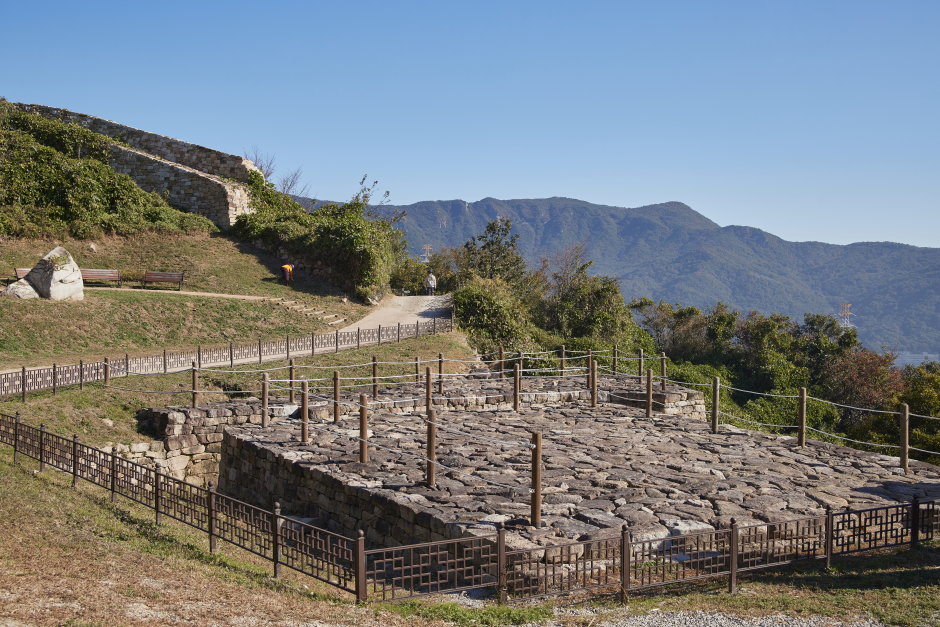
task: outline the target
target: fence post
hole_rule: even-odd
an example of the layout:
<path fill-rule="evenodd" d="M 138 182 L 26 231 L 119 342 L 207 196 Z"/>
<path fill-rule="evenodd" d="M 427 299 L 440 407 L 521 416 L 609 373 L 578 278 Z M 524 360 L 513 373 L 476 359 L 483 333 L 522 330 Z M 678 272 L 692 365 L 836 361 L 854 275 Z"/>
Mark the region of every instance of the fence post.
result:
<path fill-rule="evenodd" d="M 900 466 L 907 475 L 909 472 L 909 405 L 905 403 L 901 405 L 900 426 Z"/>
<path fill-rule="evenodd" d="M 357 327 L 357 340 L 356 347 L 357 345 L 357 350 L 360 348 L 361 344 L 361 336 L 360 329 L 361 328 Z"/>
<path fill-rule="evenodd" d="M 520 387 L 521 383 L 520 378 L 520 373 L 519 364 L 515 363 L 513 369 L 513 409 L 517 412 L 519 411 Z"/>
<path fill-rule="evenodd" d="M 26 383 L 26 369 L 23 365 L 21 373 L 21 384 L 22 398 L 22 402 L 26 403 L 26 392 L 27 388 Z"/>
<path fill-rule="evenodd" d="M 358 529 L 355 547 L 355 589 L 357 602 L 363 603 L 367 601 L 366 570 L 365 543 L 364 532 Z"/>
<path fill-rule="evenodd" d="M 378 325 L 378 334 L 377 340 L 378 346 L 381 346 L 382 334 L 382 329 L 381 325 Z"/>
<path fill-rule="evenodd" d="M 720 414 L 720 377 L 714 377 L 712 387 L 713 399 L 712 408 L 711 425 L 712 433 L 714 434 L 718 433 L 719 420 Z"/>
<path fill-rule="evenodd" d="M 311 333 L 311 357 L 315 356 L 316 342 L 315 337 L 316 339 L 316 333 Z"/>
<path fill-rule="evenodd" d="M 164 374 L 167 374 L 168 370 L 167 354 L 166 349 L 164 349 L 163 354 L 163 370 Z"/>
<path fill-rule="evenodd" d="M 74 489 L 77 485 L 78 469 L 78 438 L 77 434 L 73 434 L 71 455 L 72 459 L 72 486 Z"/>
<path fill-rule="evenodd" d="M 274 577 L 279 579 L 281 575 L 280 560 L 280 514 L 281 510 L 279 502 L 275 502 L 272 518 L 272 558 L 274 566 Z"/>
<path fill-rule="evenodd" d="M 587 381 L 587 387 L 589 391 L 591 389 L 592 375 L 593 354 L 592 349 L 588 349 L 588 354 L 586 359 Z"/>
<path fill-rule="evenodd" d="M 532 444 L 534 445 L 532 450 L 531 481 L 532 492 L 530 498 L 530 521 L 532 526 L 537 528 L 541 526 L 541 475 L 542 447 L 542 432 L 532 432 Z"/>
<path fill-rule="evenodd" d="M 398 322 L 397 331 L 397 343 L 400 343 L 401 337 L 401 324 L 402 323 Z"/>
<path fill-rule="evenodd" d="M 504 370 L 505 372 L 504 348 L 501 344 L 499 347 L 499 369 L 500 373 L 499 375 L 499 379 L 504 379 L 505 377 Z"/>
<path fill-rule="evenodd" d="M 431 371 L 430 367 L 426 367 L 426 410 L 426 415 L 429 415 L 432 407 L 432 390 L 431 375 Z"/>
<path fill-rule="evenodd" d="M 289 388 L 289 403 L 294 405 L 295 401 L 295 392 L 294 388 L 295 374 L 295 364 L 294 359 L 289 359 L 289 377 L 290 381 Z"/>
<path fill-rule="evenodd" d="M 506 576 L 506 532 L 504 523 L 500 522 L 497 526 L 497 562 L 498 574 L 497 578 L 498 588 L 498 603 L 502 605 L 507 602 Z"/>
<path fill-rule="evenodd" d="M 290 338 L 289 334 L 286 334 L 286 356 L 289 361 L 291 359 L 290 354 Z"/>
<path fill-rule="evenodd" d="M 638 352 L 638 377 L 642 378 L 644 371 L 644 351 L 641 347 Z"/>
<path fill-rule="evenodd" d="M 161 500 L 162 502 L 162 473 L 159 468 L 156 468 L 154 474 L 154 498 L 155 520 L 155 525 L 160 525 L 162 521 Z"/>
<path fill-rule="evenodd" d="M 215 494 L 216 490 L 213 481 L 209 480 L 208 485 L 207 510 L 207 523 L 209 538 L 209 549 L 211 554 L 215 553 L 217 549 L 217 543 L 215 529 Z"/>
<path fill-rule="evenodd" d="M 335 353 L 339 353 L 339 331 L 338 328 L 335 332 Z"/>
<path fill-rule="evenodd" d="M 234 343 L 230 342 L 230 367 L 234 368 L 234 355 L 233 344 Z"/>
<path fill-rule="evenodd" d="M 647 369 L 646 394 L 646 418 L 652 418 L 653 400 L 653 378 L 652 369 Z"/>
<path fill-rule="evenodd" d="M 630 587 L 631 564 L 632 558 L 631 536 L 628 530 L 629 526 L 625 523 L 622 527 L 621 542 L 621 584 L 620 599 L 622 604 L 626 603 Z"/>
<path fill-rule="evenodd" d="M 83 390 L 84 378 L 84 369 L 83 360 L 80 360 L 80 379 L 79 384 L 80 390 Z"/>
<path fill-rule="evenodd" d="M 368 451 L 367 447 L 368 433 L 368 397 L 364 394 L 360 394 L 360 426 L 359 459 L 360 463 L 368 463 Z"/>
<path fill-rule="evenodd" d="M 200 369 L 202 365 L 201 352 L 201 345 L 197 345 L 197 360 L 198 366 Z"/>
<path fill-rule="evenodd" d="M 666 379 L 667 374 L 666 365 L 666 354 L 663 352 L 661 355 L 661 375 L 662 379 L 661 386 L 662 391 L 665 392 L 667 384 Z"/>
<path fill-rule="evenodd" d="M 831 505 L 826 505 L 825 556 L 826 556 L 825 563 L 826 569 L 830 568 L 833 554 L 834 522 L 834 517 Z"/>
<path fill-rule="evenodd" d="M 334 370 L 333 375 L 333 402 L 334 418 L 333 422 L 336 423 L 339 421 L 340 410 L 340 406 L 339 402 L 340 398 L 340 388 L 339 375 L 338 371 Z"/>
<path fill-rule="evenodd" d="M 116 471 L 117 465 L 116 460 L 118 451 L 116 446 L 112 447 L 110 463 L 110 483 L 111 501 L 112 503 L 116 502 Z"/>
<path fill-rule="evenodd" d="M 198 376 L 197 363 L 192 361 L 192 405 L 194 409 L 198 407 Z"/>
<path fill-rule="evenodd" d="M 42 472 L 45 470 L 45 440 L 46 430 L 44 422 L 40 427 L 39 459 L 40 463 L 39 471 Z"/>
<path fill-rule="evenodd" d="M 915 496 L 912 500 L 910 514 L 911 520 L 910 525 L 911 545 L 912 549 L 918 549 L 920 537 L 920 505 L 919 498 Z"/>
<path fill-rule="evenodd" d="M 618 348 L 617 344 L 614 344 L 613 349 L 613 365 L 612 363 L 613 374 L 616 378 L 618 371 Z"/>
<path fill-rule="evenodd" d="M 566 359 L 565 350 L 565 346 L 563 343 L 560 348 L 560 376 L 563 377 L 565 376 L 565 357 Z"/>
<path fill-rule="evenodd" d="M 15 415 L 14 430 L 14 442 L 13 461 L 14 465 L 18 463 L 18 459 L 19 449 L 18 445 L 19 439 L 20 414 L 21 413 L 17 411 Z"/>
<path fill-rule="evenodd" d="M 805 386 L 799 389 L 798 410 L 798 445 L 801 447 L 805 447 L 806 437 L 806 420 L 807 394 Z"/>
<path fill-rule="evenodd" d="M 308 396 L 308 391 L 309 389 L 307 380 L 303 380 L 301 386 L 302 384 L 301 412 L 302 426 L 301 439 L 303 443 L 307 443 L 309 440 L 309 423 Z"/>
<path fill-rule="evenodd" d="M 258 363 L 261 364 L 262 362 L 262 341 L 259 339 L 258 343 L 259 361 Z"/>
<path fill-rule="evenodd" d="M 731 553 L 729 583 L 729 593 L 735 593 L 737 590 L 738 551 L 738 524 L 736 518 L 731 519 L 730 535 Z"/>
<path fill-rule="evenodd" d="M 52 384 L 54 396 L 58 395 L 57 394 L 57 366 L 54 361 L 52 369 L 53 373 L 52 380 Z"/>
<path fill-rule="evenodd" d="M 439 395 L 443 396 L 444 392 L 443 385 L 443 357 L 442 353 L 439 353 L 438 366 L 438 391 Z"/>
<path fill-rule="evenodd" d="M 429 413 L 426 420 L 427 426 L 427 460 L 426 471 L 427 485 L 433 488 L 436 484 L 436 412 L 432 409 Z"/>
<path fill-rule="evenodd" d="M 374 354 L 372 357 L 372 395 L 373 399 L 377 399 L 378 393 L 378 379 L 377 358 Z"/>
<path fill-rule="evenodd" d="M 269 423 L 268 398 L 269 374 L 264 372 L 262 382 L 262 427 L 267 428 Z"/>
<path fill-rule="evenodd" d="M 125 353 L 125 366 L 124 371 L 125 369 L 125 374 L 124 376 L 126 377 L 130 375 L 129 368 L 129 354 Z"/>
<path fill-rule="evenodd" d="M 420 383 L 419 366 L 419 359 L 417 356 L 414 358 L 415 366 L 415 382 L 416 384 Z"/>
<path fill-rule="evenodd" d="M 591 370 L 591 407 L 597 407 L 598 396 L 597 373 L 597 361 L 592 361 Z"/>
<path fill-rule="evenodd" d="M 106 386 L 110 385 L 110 362 L 108 357 L 104 357 L 104 370 L 105 384 Z M 25 395 L 25 386 L 24 388 L 24 397 Z"/>

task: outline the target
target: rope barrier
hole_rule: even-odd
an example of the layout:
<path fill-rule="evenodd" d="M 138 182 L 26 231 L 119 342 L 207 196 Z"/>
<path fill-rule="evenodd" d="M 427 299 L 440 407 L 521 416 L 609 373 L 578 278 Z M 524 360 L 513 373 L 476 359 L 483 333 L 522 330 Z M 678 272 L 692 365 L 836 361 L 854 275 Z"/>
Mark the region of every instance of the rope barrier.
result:
<path fill-rule="evenodd" d="M 763 423 L 756 421 L 746 419 L 735 416 L 719 410 L 719 414 L 726 416 L 733 419 L 752 424 L 777 428 L 798 428 L 798 425 L 781 425 L 769 423 Z"/>
<path fill-rule="evenodd" d="M 940 418 L 936 417 L 922 415 L 914 414 L 909 414 L 910 417 L 925 418 L 925 419 L 936 420 L 940 420 Z"/>
<path fill-rule="evenodd" d="M 909 447 L 909 450 L 911 450 L 927 454 L 931 454 L 940 456 L 940 453 L 933 451 L 929 451 L 912 447 Z"/>
<path fill-rule="evenodd" d="M 887 444 L 881 444 L 859 441 L 818 430 L 807 426 L 807 430 L 808 430 L 842 440 L 859 444 L 871 446 L 883 447 L 895 449 L 900 449 L 900 446 Z"/>
<path fill-rule="evenodd" d="M 783 398 L 799 398 L 799 395 L 778 395 L 766 393 L 762 393 L 753 391 L 736 388 L 729 386 L 721 384 L 720 387 L 740 392 L 753 394 L 766 397 Z"/>
<path fill-rule="evenodd" d="M 887 414 L 900 415 L 900 412 L 898 412 L 883 410 L 868 409 L 845 405 L 821 399 L 814 397 L 808 396 L 807 399 L 825 403 L 832 405 L 849 409 L 853 409 L 863 411 L 867 413 L 880 413 Z"/>

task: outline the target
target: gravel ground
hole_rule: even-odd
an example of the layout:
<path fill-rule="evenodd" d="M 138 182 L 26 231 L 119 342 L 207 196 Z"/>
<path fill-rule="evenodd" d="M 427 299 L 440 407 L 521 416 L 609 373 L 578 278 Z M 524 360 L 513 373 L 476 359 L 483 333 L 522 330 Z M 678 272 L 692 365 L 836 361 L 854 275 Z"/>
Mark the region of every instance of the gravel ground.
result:
<path fill-rule="evenodd" d="M 607 617 L 597 616 L 605 622 L 595 623 L 597 627 L 885 627 L 883 622 L 871 620 L 861 620 L 845 622 L 823 617 L 793 617 L 780 614 L 753 618 L 742 618 L 725 614 L 698 612 L 653 612 L 644 616 L 625 616 L 611 620 Z M 596 612 L 590 609 L 564 610 L 555 613 L 560 616 L 588 616 L 594 614 L 600 614 L 602 610 Z M 561 623 L 551 622 L 534 624 L 526 627 L 560 627 Z"/>

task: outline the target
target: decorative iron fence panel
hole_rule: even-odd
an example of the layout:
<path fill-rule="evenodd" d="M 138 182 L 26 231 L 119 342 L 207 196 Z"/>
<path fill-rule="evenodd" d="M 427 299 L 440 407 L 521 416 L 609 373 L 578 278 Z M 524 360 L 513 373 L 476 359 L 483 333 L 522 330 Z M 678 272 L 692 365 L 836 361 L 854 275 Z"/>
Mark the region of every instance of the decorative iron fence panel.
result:
<path fill-rule="evenodd" d="M 826 545 L 826 517 L 813 517 L 758 525 L 748 525 L 739 529 L 739 571 L 743 572 L 806 560 L 811 560 L 825 557 Z"/>
<path fill-rule="evenodd" d="M 152 508 L 154 504 L 154 489 L 156 472 L 152 469 L 119 457 L 115 461 L 115 488 L 118 493 L 133 501 Z"/>
<path fill-rule="evenodd" d="M 355 592 L 355 542 L 348 538 L 287 518 L 280 518 L 281 550 L 280 561 L 288 567 L 351 592 Z"/>
<path fill-rule="evenodd" d="M 208 522 L 207 499 L 210 492 L 206 489 L 197 487 L 180 480 L 161 474 L 158 478 L 162 496 L 160 500 L 160 511 L 170 517 L 202 530 L 208 531 Z"/>
<path fill-rule="evenodd" d="M 590 590 L 620 585 L 621 555 L 619 534 L 609 539 L 568 543 L 545 548 L 510 551 L 506 552 L 506 588 L 509 593 L 526 597 L 534 597 L 583 590 Z"/>
<path fill-rule="evenodd" d="M 72 468 L 72 440 L 57 435 L 46 433 L 44 440 L 44 445 L 45 449 L 44 458 L 47 463 L 61 470 L 70 472 Z"/>
<path fill-rule="evenodd" d="M 842 512 L 833 515 L 833 554 L 841 554 L 906 544 L 910 541 L 910 519 L 911 507 L 908 503 L 856 511 Z"/>
<path fill-rule="evenodd" d="M 230 358 L 228 347 L 209 347 L 211 348 L 202 349 L 202 362 L 203 366 L 210 364 L 215 364 L 228 363 Z"/>
<path fill-rule="evenodd" d="M 919 534 L 922 540 L 929 541 L 940 538 L 940 504 L 936 501 L 929 501 L 920 504 Z"/>
<path fill-rule="evenodd" d="M 189 368 L 193 362 L 198 361 L 198 355 L 196 350 L 186 350 L 182 351 L 167 352 L 167 358 L 168 368 L 174 369 L 179 368 Z"/>
<path fill-rule="evenodd" d="M 631 543 L 629 558 L 629 589 L 651 588 L 681 581 L 688 581 L 730 574 L 732 558 L 731 535 L 730 530 L 722 530 Z"/>
<path fill-rule="evenodd" d="M 4 414 L 0 414 L 0 443 L 7 444 L 13 447 L 16 435 L 16 421 L 15 417 Z"/>
<path fill-rule="evenodd" d="M 377 594 L 382 600 L 419 596 L 443 592 L 450 592 L 496 585 L 499 575 L 497 535 L 452 540 L 366 551 L 366 584 L 370 594 Z"/>
<path fill-rule="evenodd" d="M 354 345 L 356 343 L 357 335 L 355 332 L 346 332 L 340 331 L 338 335 L 339 341 L 340 346 L 350 345 Z"/>
<path fill-rule="evenodd" d="M 76 365 L 57 366 L 57 378 L 56 385 L 59 387 L 73 385 L 78 385 L 80 382 L 80 366 L 76 364 Z"/>
<path fill-rule="evenodd" d="M 20 453 L 26 456 L 37 460 L 40 459 L 40 446 L 41 430 L 21 423 L 18 429 L 18 448 Z"/>
<path fill-rule="evenodd" d="M 269 559 L 273 559 L 272 513 L 225 496 L 216 494 L 215 503 L 215 532 L 218 537 L 250 552 Z"/>
<path fill-rule="evenodd" d="M 12 372 L 0 374 L 0 396 L 9 396 L 17 393 L 21 393 L 22 389 L 22 372 Z"/>
<path fill-rule="evenodd" d="M 258 357 L 258 343 L 249 343 L 247 344 L 234 344 L 232 347 L 233 356 L 236 361 L 240 360 L 253 359 Z"/>
<path fill-rule="evenodd" d="M 110 466 L 111 458 L 110 454 L 95 448 L 80 443 L 76 445 L 77 465 L 77 474 L 81 477 L 104 488 L 110 486 L 111 478 Z"/>

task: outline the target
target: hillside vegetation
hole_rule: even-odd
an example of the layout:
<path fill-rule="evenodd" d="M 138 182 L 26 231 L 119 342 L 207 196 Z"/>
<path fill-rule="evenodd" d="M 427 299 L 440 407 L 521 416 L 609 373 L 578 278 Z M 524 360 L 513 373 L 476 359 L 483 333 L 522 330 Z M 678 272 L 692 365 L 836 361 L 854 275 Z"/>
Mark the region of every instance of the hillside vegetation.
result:
<path fill-rule="evenodd" d="M 586 258 L 595 260 L 590 273 L 618 277 L 626 300 L 642 297 L 705 308 L 721 302 L 742 312 L 781 313 L 798 320 L 806 313 L 836 314 L 841 303 L 851 303 L 861 341 L 873 348 L 884 346 L 910 352 L 940 352 L 940 250 L 885 242 L 869 242 L 842 246 L 813 242 L 788 242 L 756 228 L 737 226 L 721 227 L 679 201 L 636 208 L 604 206 L 566 198 L 503 200 L 487 198 L 477 202 L 451 201 L 423 202 L 396 208 L 407 213 L 401 224 L 416 255 L 426 243 L 434 247 L 457 246 L 484 230 L 487 223 L 498 215 L 512 220 L 514 233 L 519 234 L 519 247 L 529 264 L 537 265 L 539 258 L 584 241 Z"/>

